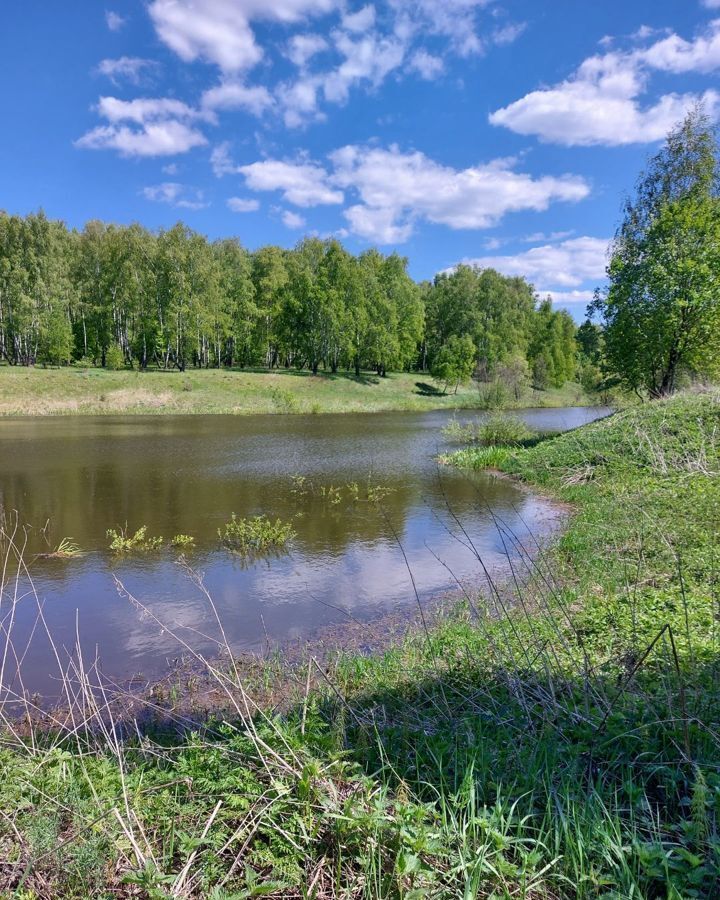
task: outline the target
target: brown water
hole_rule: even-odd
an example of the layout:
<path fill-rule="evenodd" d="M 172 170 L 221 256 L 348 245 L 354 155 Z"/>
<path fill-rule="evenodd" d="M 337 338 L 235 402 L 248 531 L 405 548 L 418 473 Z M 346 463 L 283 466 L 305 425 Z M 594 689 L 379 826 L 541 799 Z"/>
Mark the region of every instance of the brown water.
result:
<path fill-rule="evenodd" d="M 558 517 L 549 503 L 487 473 L 470 474 L 436 466 L 435 456 L 447 449 L 441 431 L 449 414 L 433 412 L 307 416 L 200 416 L 0 419 L 0 508 L 27 526 L 27 559 L 54 548 L 63 537 L 71 537 L 86 553 L 70 560 L 37 558 L 31 565 L 34 586 L 56 643 L 68 653 L 75 644 L 77 626 L 85 654 L 99 652 L 104 670 L 121 680 L 140 673 L 150 678 L 162 674 L 182 651 L 171 633 L 174 629 L 201 651 L 211 653 L 218 633 L 207 600 L 177 562 L 178 552 L 170 550 L 119 558 L 107 550 L 106 529 L 126 525 L 131 531 L 145 524 L 150 535 L 191 534 L 198 544 L 188 558 L 215 601 L 232 647 L 238 651 L 312 635 L 324 626 L 358 619 L 365 622 L 387 612 L 413 608 L 416 602 L 400 542 L 423 602 L 456 587 L 453 576 L 470 585 L 482 576 L 479 563 L 447 508 L 458 518 L 490 570 L 507 565 L 508 533 L 527 543 L 551 530 Z M 217 530 L 235 512 L 239 517 L 261 514 L 292 521 L 297 534 L 286 555 L 245 563 L 219 547 Z M 49 697 L 56 693 L 55 665 L 46 636 L 37 627 L 38 602 L 29 590 L 14 607 L 13 636 L 16 648 L 22 648 L 25 687 Z M 606 409 L 528 410 L 519 414 L 538 430 L 566 430 L 607 414 Z M 346 485 L 357 481 L 362 498 L 367 481 L 392 489 L 379 504 L 351 501 Z M 114 575 L 167 626 L 164 631 L 117 591 Z M 342 487 L 341 501 L 335 505 L 320 496 L 322 487 Z M 3 630 L 9 626 L 11 592 L 5 591 L 0 608 Z M 292 475 L 306 476 L 306 494 L 298 494 Z"/>

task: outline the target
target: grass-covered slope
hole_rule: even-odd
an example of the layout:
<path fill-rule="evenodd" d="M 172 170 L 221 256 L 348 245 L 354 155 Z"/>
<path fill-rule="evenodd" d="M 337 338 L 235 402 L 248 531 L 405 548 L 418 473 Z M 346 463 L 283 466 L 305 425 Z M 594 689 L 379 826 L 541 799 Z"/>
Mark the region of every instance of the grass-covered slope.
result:
<path fill-rule="evenodd" d="M 511 610 L 506 591 L 494 593 L 490 611 L 472 597 L 453 618 L 380 657 L 346 657 L 320 675 L 313 664 L 296 672 L 294 693 L 285 691 L 283 716 L 248 715 L 254 710 L 233 671 L 217 677 L 237 705 L 236 720 L 172 742 L 89 740 L 82 729 L 26 750 L 7 732 L 0 764 L 0 886 L 29 897 L 148 896 L 331 898 L 682 898 L 719 896 L 720 716 L 717 534 L 718 530 L 720 405 L 715 395 L 681 397 L 633 409 L 528 449 L 495 453 L 493 463 L 573 504 L 574 514 L 558 546 L 531 559 L 516 545 L 519 593 Z M 488 453 L 480 449 L 458 455 L 463 465 L 486 465 Z"/>
<path fill-rule="evenodd" d="M 239 414 L 266 413 L 325 413 L 472 408 L 482 406 L 484 402 L 475 383 L 461 387 L 456 394 L 443 395 L 427 374 L 392 373 L 383 379 L 367 372 L 358 377 L 344 373 L 313 376 L 308 372 L 292 370 L 258 371 L 237 370 L 137 371 L 117 371 L 73 367 L 57 369 L 0 366 L 0 416 L 17 415 L 191 414 L 214 413 Z M 519 401 L 512 400 L 506 391 L 501 395 L 502 405 L 558 407 L 599 403 L 598 398 L 589 398 L 578 384 L 566 384 L 563 388 L 544 391 L 527 390 Z"/>

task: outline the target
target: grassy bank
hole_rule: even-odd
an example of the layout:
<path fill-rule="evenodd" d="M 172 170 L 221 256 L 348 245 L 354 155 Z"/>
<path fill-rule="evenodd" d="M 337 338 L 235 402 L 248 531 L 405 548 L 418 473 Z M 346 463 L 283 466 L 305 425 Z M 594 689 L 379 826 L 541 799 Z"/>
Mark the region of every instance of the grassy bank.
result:
<path fill-rule="evenodd" d="M 213 671 L 218 693 L 235 706 L 233 716 L 181 734 L 150 729 L 142 738 L 109 725 L 107 710 L 95 709 L 81 690 L 70 725 L 23 740 L 6 729 L 0 761 L 0 888 L 29 900 L 36 897 L 389 898 L 685 898 L 719 896 L 720 719 L 717 538 L 720 507 L 720 404 L 716 395 L 688 396 L 639 407 L 523 450 L 463 450 L 453 461 L 472 468 L 492 463 L 572 504 L 575 514 L 557 547 L 532 555 L 498 522 L 504 542 L 515 546 L 518 593 L 491 587 L 489 606 L 471 597 L 445 622 L 378 657 L 344 657 L 320 672 L 311 661 L 290 673 L 277 709 L 256 709 L 245 682 L 227 661 Z"/>
<path fill-rule="evenodd" d="M 474 384 L 461 387 L 456 394 L 442 395 L 427 375 L 394 373 L 382 379 L 370 373 L 359 376 L 322 374 L 313 377 L 309 372 L 285 371 L 197 370 L 160 372 L 116 371 L 74 368 L 50 369 L 0 366 L 0 416 L 17 415 L 133 414 L 260 413 L 322 413 L 475 408 L 485 403 Z M 594 404 L 600 401 L 588 397 L 579 385 L 567 384 L 563 388 L 544 391 L 527 390 L 520 400 L 504 401 L 503 406 L 557 407 Z"/>

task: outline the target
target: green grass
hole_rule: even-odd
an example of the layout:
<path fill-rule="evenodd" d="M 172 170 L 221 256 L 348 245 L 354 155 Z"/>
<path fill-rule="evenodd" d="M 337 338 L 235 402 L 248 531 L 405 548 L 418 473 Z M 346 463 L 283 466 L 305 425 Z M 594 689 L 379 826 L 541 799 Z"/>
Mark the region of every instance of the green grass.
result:
<path fill-rule="evenodd" d="M 342 656 L 321 668 L 311 661 L 285 672 L 285 689 L 259 711 L 249 697 L 264 678 L 272 682 L 271 662 L 245 681 L 226 658 L 215 672 L 215 689 L 236 712 L 189 732 L 146 729 L 144 737 L 77 727 L 36 734 L 31 745 L 7 732 L 0 755 L 0 887 L 24 897 L 109 897 L 132 888 L 142 897 L 279 898 L 607 898 L 708 898 L 720 896 L 720 734 L 717 535 L 720 518 L 720 403 L 717 395 L 698 395 L 642 406 L 525 449 L 483 448 L 462 451 L 455 460 L 465 466 L 497 466 L 571 504 L 574 514 L 557 545 L 530 558 L 519 546 L 515 565 L 520 592 L 496 587 L 486 603 L 472 596 L 445 620 L 379 656 Z"/>
<path fill-rule="evenodd" d="M 152 414 L 253 413 L 322 413 L 475 408 L 483 403 L 475 384 L 461 387 L 457 394 L 443 395 L 436 391 L 428 375 L 394 373 L 380 379 L 373 374 L 353 375 L 312 374 L 298 371 L 187 370 L 184 374 L 177 371 L 114 371 L 76 368 L 50 369 L 0 366 L 0 415 Z M 599 401 L 588 397 L 579 385 L 569 384 L 562 388 L 539 392 L 530 390 L 510 405 L 556 407 L 591 404 Z"/>

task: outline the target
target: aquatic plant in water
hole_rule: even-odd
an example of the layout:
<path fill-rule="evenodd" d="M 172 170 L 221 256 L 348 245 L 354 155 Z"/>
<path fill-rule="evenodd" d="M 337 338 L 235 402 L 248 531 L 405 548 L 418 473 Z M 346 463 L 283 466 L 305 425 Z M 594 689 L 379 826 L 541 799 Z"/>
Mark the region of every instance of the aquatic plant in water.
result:
<path fill-rule="evenodd" d="M 147 526 L 142 526 L 133 534 L 128 534 L 126 528 L 114 529 L 108 529 L 106 533 L 107 537 L 111 539 L 109 549 L 117 553 L 123 553 L 137 551 L 147 551 L 159 549 L 163 543 L 162 536 L 147 537 Z"/>
<path fill-rule="evenodd" d="M 279 549 L 285 547 L 287 543 L 295 537 L 295 533 L 291 525 L 278 519 L 274 522 L 263 515 L 250 518 L 238 518 L 234 512 L 230 521 L 226 523 L 224 527 L 218 530 L 218 535 L 226 548 L 242 555 L 248 555 L 260 553 L 273 549 Z"/>
<path fill-rule="evenodd" d="M 195 545 L 195 537 L 181 533 L 176 535 L 171 539 L 170 543 L 172 547 L 186 549 L 192 549 Z"/>

